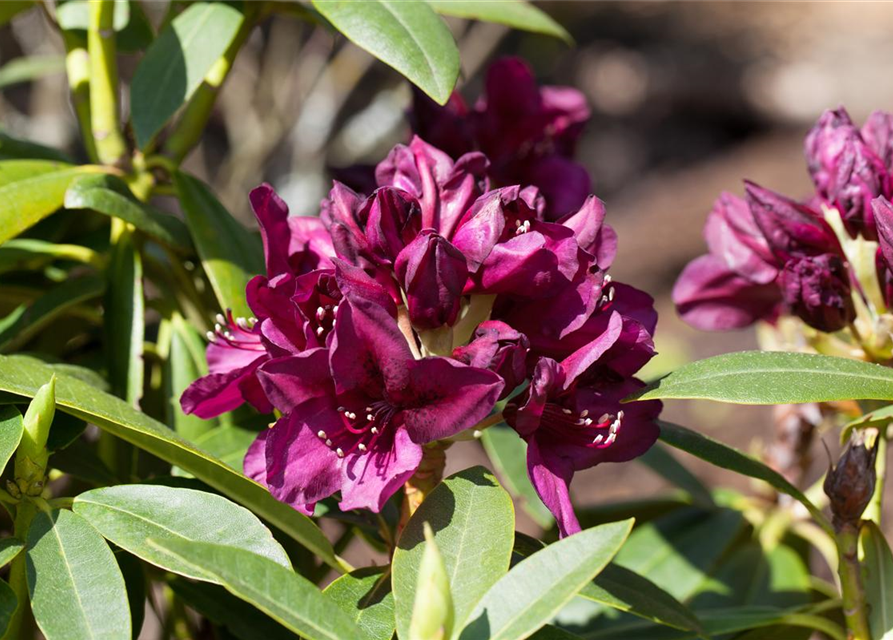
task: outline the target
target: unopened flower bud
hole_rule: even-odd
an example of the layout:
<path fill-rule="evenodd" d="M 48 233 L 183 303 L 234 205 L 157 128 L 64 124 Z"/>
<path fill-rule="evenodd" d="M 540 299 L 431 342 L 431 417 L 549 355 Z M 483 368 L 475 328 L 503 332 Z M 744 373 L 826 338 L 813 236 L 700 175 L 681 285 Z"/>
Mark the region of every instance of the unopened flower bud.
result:
<path fill-rule="evenodd" d="M 854 431 L 849 444 L 836 465 L 829 470 L 824 483 L 824 490 L 829 499 L 835 527 L 839 529 L 845 525 L 857 523 L 871 499 L 874 492 L 876 480 L 875 460 L 878 447 L 866 448 L 863 432 Z"/>
<path fill-rule="evenodd" d="M 779 275 L 777 282 L 782 292 L 783 299 L 790 307 L 792 311 L 810 326 L 824 332 L 835 332 L 845 327 L 855 319 L 855 311 L 851 295 L 851 287 L 846 266 L 841 258 L 833 254 L 825 254 L 814 258 L 794 259 L 788 261 Z"/>
<path fill-rule="evenodd" d="M 419 568 L 415 599 L 409 633 L 410 640 L 443 640 L 451 637 L 454 613 L 449 581 L 443 558 L 435 542 L 430 523 L 424 522 L 425 548 Z"/>
<path fill-rule="evenodd" d="M 28 408 L 23 419 L 24 432 L 16 454 L 15 465 L 15 478 L 22 493 L 29 495 L 38 495 L 42 489 L 49 454 L 45 447 L 55 412 L 55 387 L 56 379 L 54 375 L 49 382 L 39 388 Z"/>

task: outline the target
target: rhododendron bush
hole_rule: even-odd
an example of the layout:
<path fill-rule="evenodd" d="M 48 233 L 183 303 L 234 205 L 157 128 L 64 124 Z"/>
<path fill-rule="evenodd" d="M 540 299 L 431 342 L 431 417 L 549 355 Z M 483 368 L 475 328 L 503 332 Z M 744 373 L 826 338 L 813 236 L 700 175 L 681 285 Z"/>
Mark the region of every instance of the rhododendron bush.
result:
<path fill-rule="evenodd" d="M 806 163 L 816 191 L 802 200 L 747 181 L 742 196 L 723 192 L 706 220 L 707 253 L 683 269 L 672 295 L 681 319 L 700 330 L 727 330 L 757 324 L 766 350 L 729 354 L 688 364 L 658 380 L 648 378 L 658 320 L 653 297 L 610 273 L 624 244 L 575 149 L 591 112 L 580 90 L 541 84 L 523 58 L 497 57 L 486 67 L 481 95 L 455 91 L 460 57 L 444 16 L 495 22 L 571 41 L 548 15 L 525 2 L 171 2 L 153 22 L 137 1 L 71 0 L 39 5 L 64 42 L 73 109 L 82 133 L 79 162 L 54 149 L 4 136 L 0 164 L 0 320 L 0 568 L 0 636 L 11 638 L 289 638 L 327 639 L 806 638 L 877 640 L 893 637 L 893 557 L 880 527 L 893 376 L 893 115 L 877 111 L 860 129 L 842 107 L 824 113 L 806 137 Z M 288 199 L 267 182 L 242 195 L 242 207 L 257 223 L 246 227 L 221 204 L 213 189 L 181 165 L 209 127 L 216 97 L 245 41 L 281 12 L 329 27 L 412 82 L 406 138 L 370 164 L 335 170 L 325 198 L 311 210 L 289 211 Z M 817 484 L 683 426 L 659 420 L 664 400 L 693 398 L 777 406 L 777 419 L 837 429 L 845 450 Z M 620 502 L 579 500 L 614 483 L 616 465 L 644 465 L 673 489 Z M 687 468 L 692 456 L 756 481 L 750 492 L 706 485 Z M 119 50 L 138 54 L 128 82 L 118 77 Z M 33 8 L 25 1 L 0 12 L 4 20 Z M 488 465 L 467 466 L 470 446 Z"/>

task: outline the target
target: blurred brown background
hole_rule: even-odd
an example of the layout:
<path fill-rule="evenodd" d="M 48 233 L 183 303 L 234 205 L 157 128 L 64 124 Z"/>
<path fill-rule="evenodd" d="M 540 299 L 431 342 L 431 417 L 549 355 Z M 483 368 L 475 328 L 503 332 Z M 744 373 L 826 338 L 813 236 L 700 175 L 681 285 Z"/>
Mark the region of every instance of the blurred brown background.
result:
<path fill-rule="evenodd" d="M 893 85 L 889 71 L 893 56 L 893 4 L 838 2 L 688 2 L 684 3 L 546 2 L 539 5 L 567 27 L 577 41 L 574 49 L 547 37 L 516 32 L 494 25 L 449 21 L 461 49 L 463 69 L 460 91 L 472 101 L 479 93 L 486 62 L 499 54 L 518 54 L 529 60 L 543 83 L 573 85 L 585 92 L 594 114 L 579 147 L 579 157 L 592 174 L 596 194 L 608 203 L 609 221 L 620 233 L 620 253 L 612 274 L 653 294 L 662 316 L 656 342 L 661 354 L 649 371 L 652 376 L 695 358 L 756 346 L 752 330 L 719 335 L 696 332 L 676 320 L 668 295 L 675 278 L 687 261 L 705 250 L 700 230 L 714 198 L 724 189 L 740 193 L 742 177 L 797 197 L 811 190 L 802 155 L 802 138 L 823 109 L 844 104 L 858 122 L 874 109 L 893 109 Z M 251 220 L 246 193 L 262 180 L 272 182 L 297 214 L 313 216 L 330 183 L 327 167 L 379 161 L 391 146 L 409 134 L 404 115 L 410 92 L 399 76 L 341 38 L 289 16 L 276 16 L 256 30 L 238 59 L 202 145 L 187 162 L 187 168 L 211 182 L 227 207 L 248 224 Z M 52 74 L 36 82 L 6 87 L 0 98 L 0 123 L 9 133 L 80 153 L 64 77 Z M 752 451 L 773 435 L 768 409 L 678 402 L 667 405 L 665 418 L 705 431 L 724 441 Z M 665 486 L 639 464 L 595 469 L 580 475 L 574 486 L 581 503 L 655 492 Z M 40 13 L 31 12 L 0 30 L 0 64 L 23 55 L 61 56 L 63 44 Z M 451 469 L 484 459 L 475 443 L 457 446 L 450 462 Z M 700 464 L 692 465 L 704 479 L 746 487 L 746 482 Z M 825 454 L 816 442 L 813 479 L 825 463 Z M 121 57 L 122 77 L 132 74 L 136 58 Z M 164 10 L 164 2 L 145 2 L 146 11 L 155 16 Z M 824 438 L 834 450 L 837 436 L 828 432 Z M 520 528 L 533 530 L 528 520 Z"/>

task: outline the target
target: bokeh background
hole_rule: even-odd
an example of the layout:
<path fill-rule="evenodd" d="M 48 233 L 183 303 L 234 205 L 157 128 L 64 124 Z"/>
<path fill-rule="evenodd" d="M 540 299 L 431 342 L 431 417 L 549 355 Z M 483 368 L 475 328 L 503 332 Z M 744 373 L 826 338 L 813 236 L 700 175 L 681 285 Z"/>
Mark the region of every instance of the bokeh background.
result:
<path fill-rule="evenodd" d="M 888 73 L 893 55 L 893 4 L 840 2 L 555 2 L 539 3 L 572 33 L 576 47 L 542 36 L 514 32 L 500 26 L 450 20 L 463 60 L 459 90 L 471 101 L 479 94 L 487 62 L 500 55 L 520 55 L 528 60 L 543 83 L 573 85 L 586 93 L 593 115 L 579 146 L 579 159 L 591 172 L 596 194 L 607 202 L 609 221 L 619 232 L 620 252 L 611 275 L 652 293 L 661 314 L 656 343 L 660 354 L 647 373 L 652 377 L 690 360 L 757 345 L 752 330 L 722 334 L 697 333 L 676 319 L 669 297 L 673 282 L 686 262 L 705 250 L 700 230 L 715 197 L 724 189 L 741 194 L 743 177 L 798 198 L 811 189 L 802 154 L 802 138 L 823 109 L 843 104 L 860 123 L 874 109 L 893 109 L 893 81 Z M 405 112 L 411 96 L 407 84 L 395 73 L 334 34 L 288 15 L 278 15 L 256 30 L 238 58 L 202 144 L 187 161 L 186 168 L 210 182 L 226 206 L 249 226 L 252 221 L 246 192 L 262 181 L 272 182 L 298 215 L 314 215 L 331 182 L 330 168 L 380 161 L 390 147 L 408 137 Z M 62 69 L 63 44 L 40 12 L 30 12 L 0 30 L 0 122 L 7 133 L 82 154 Z M 665 417 L 760 455 L 776 435 L 769 409 L 678 401 L 667 406 Z M 573 488 L 580 504 L 661 492 L 667 486 L 641 464 L 600 467 L 579 475 Z M 708 482 L 746 488 L 745 481 L 688 459 L 684 461 Z M 455 445 L 450 470 L 485 460 L 477 443 Z M 5 65 L 23 56 L 46 56 L 42 68 L 24 74 Z M 815 479 L 828 464 L 822 445 L 815 440 L 808 480 Z M 121 76 L 127 80 L 137 60 L 121 57 Z M 157 18 L 165 3 L 143 2 L 146 12 Z M 521 530 L 536 530 L 519 509 Z M 834 452 L 836 433 L 820 434 Z"/>

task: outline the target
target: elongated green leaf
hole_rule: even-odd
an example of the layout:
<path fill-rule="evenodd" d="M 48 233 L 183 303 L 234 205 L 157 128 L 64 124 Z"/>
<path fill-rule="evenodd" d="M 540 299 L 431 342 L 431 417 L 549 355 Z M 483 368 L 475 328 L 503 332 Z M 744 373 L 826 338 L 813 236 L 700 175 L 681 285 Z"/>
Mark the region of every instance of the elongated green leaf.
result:
<path fill-rule="evenodd" d="M 186 604 L 217 625 L 225 627 L 234 636 L 240 640 L 294 640 L 294 634 L 277 622 L 247 603 L 232 595 L 224 588 L 215 584 L 188 581 L 182 578 L 177 577 L 167 581 L 175 594 Z"/>
<path fill-rule="evenodd" d="M 321 559 L 336 569 L 340 567 L 330 544 L 312 521 L 289 506 L 275 500 L 265 488 L 245 477 L 227 465 L 185 441 L 168 428 L 111 395 L 104 393 L 84 382 L 61 373 L 57 375 L 56 398 L 59 409 L 96 425 L 106 431 L 192 473 L 196 477 L 241 504 L 250 508 L 255 514 L 271 523 L 318 555 Z M 33 397 L 38 387 L 49 379 L 53 372 L 51 367 L 37 363 L 33 359 L 16 356 L 0 356 L 0 390 L 24 397 Z"/>
<path fill-rule="evenodd" d="M 192 237 L 221 309 L 231 308 L 236 316 L 250 317 L 251 313 L 245 298 L 245 289 L 249 279 L 255 275 L 264 272 L 262 253 L 258 237 L 250 233 L 232 217 L 214 196 L 209 187 L 195 178 L 183 173 L 177 173 L 174 178 L 175 184 Z"/>
<path fill-rule="evenodd" d="M 4 567 L 10 562 L 23 550 L 25 546 L 23 542 L 15 538 L 6 538 L 1 540 L 0 541 L 0 567 Z"/>
<path fill-rule="evenodd" d="M 75 261 L 98 266 L 102 260 L 98 254 L 87 248 L 79 245 L 60 244 L 34 239 L 19 238 L 7 241 L 0 248 L 0 273 L 15 270 L 39 270 L 46 264 L 55 260 L 66 261 Z"/>
<path fill-rule="evenodd" d="M 461 640 L 511 640 L 528 636 L 545 625 L 588 583 L 604 568 L 621 547 L 632 529 L 633 520 L 594 527 L 561 540 L 523 560 L 491 587 L 469 617 L 469 622 L 460 635 Z"/>
<path fill-rule="evenodd" d="M 14 16 L 21 12 L 34 6 L 35 2 L 32 0 L 8 0 L 0 3 L 0 25 L 4 25 L 10 21 Z"/>
<path fill-rule="evenodd" d="M 853 429 L 862 429 L 872 427 L 883 427 L 893 422 L 893 405 L 889 405 L 870 412 L 846 424 L 840 433 L 840 439 L 841 445 L 845 445 L 849 440 Z"/>
<path fill-rule="evenodd" d="M 666 480 L 690 494 L 694 504 L 708 508 L 714 505 L 713 499 L 710 492 L 698 478 L 667 451 L 663 446 L 656 444 L 637 460 L 647 466 Z"/>
<path fill-rule="evenodd" d="M 360 47 L 398 71 L 441 105 L 446 103 L 455 85 L 459 71 L 459 54 L 448 27 L 424 1 L 404 2 L 397 0 L 367 0 L 363 2 L 353 2 L 349 0 L 313 0 L 313 6 L 346 37 Z"/>
<path fill-rule="evenodd" d="M 190 5 L 165 28 L 148 50 L 136 70 L 131 87 L 132 119 L 138 146 L 143 150 L 154 136 L 177 110 L 191 98 L 213 65 L 229 46 L 242 24 L 243 16 L 239 11 L 224 3 L 202 2 Z"/>
<path fill-rule="evenodd" d="M 427 544 L 424 539 L 423 524 L 428 521 L 434 532 L 434 539 L 443 557 L 452 591 L 456 630 L 460 628 L 482 596 L 508 570 L 514 538 L 514 513 L 510 497 L 489 471 L 482 467 L 472 467 L 447 478 L 431 492 L 408 523 L 398 542 L 392 565 L 396 623 L 399 637 L 408 637 L 420 564 Z"/>
<path fill-rule="evenodd" d="M 682 367 L 635 393 L 630 399 L 705 399 L 740 404 L 774 404 L 820 402 L 860 399 L 893 400 L 893 369 L 879 365 L 845 358 L 806 353 L 747 351 L 722 355 L 691 363 Z"/>
<path fill-rule="evenodd" d="M 30 306 L 22 305 L 11 314 L 0 320 L 0 349 L 7 351 L 12 350 L 24 344 L 57 318 L 65 313 L 70 308 L 102 295 L 106 285 L 101 278 L 93 276 L 71 278 L 49 290 L 46 294 L 34 301 Z"/>
<path fill-rule="evenodd" d="M 524 0 L 427 0 L 428 4 L 439 14 L 502 24 L 513 28 L 557 37 L 570 44 L 573 40 L 566 30 L 547 14 Z"/>
<path fill-rule="evenodd" d="M 177 558 L 178 563 L 193 565 L 192 572 L 207 574 L 234 595 L 256 607 L 290 630 L 310 640 L 343 640 L 347 638 L 365 639 L 363 632 L 344 615 L 340 607 L 322 594 L 313 584 L 301 576 L 271 560 L 242 549 L 214 544 L 168 539 L 149 541 L 160 550 Z"/>
<path fill-rule="evenodd" d="M 60 56 L 33 56 L 14 59 L 0 67 L 0 89 L 17 84 L 33 81 L 51 75 L 62 73 L 65 69 L 65 59 Z"/>
<path fill-rule="evenodd" d="M 142 259 L 131 230 L 124 230 L 115 241 L 106 274 L 107 286 L 104 317 L 106 336 L 106 358 L 112 392 L 136 407 L 143 394 L 143 348 L 145 337 L 144 299 L 142 277 Z"/>
<path fill-rule="evenodd" d="M 490 459 L 506 486 L 512 494 L 521 498 L 523 507 L 536 523 L 545 529 L 551 528 L 554 524 L 554 518 L 542 502 L 529 479 L 527 472 L 526 456 L 527 444 L 514 430 L 506 426 L 495 426 L 483 431 L 481 441 Z"/>
<path fill-rule="evenodd" d="M 27 574 L 32 610 L 40 630 L 48 640 L 72 638 L 89 638 L 115 640 L 131 640 L 131 622 L 124 581 L 111 550 L 96 530 L 84 519 L 72 512 L 63 510 L 50 513 L 40 512 L 33 520 L 28 535 Z"/>
<path fill-rule="evenodd" d="M 0 133 L 0 160 L 33 159 L 48 160 L 66 163 L 74 163 L 71 158 L 59 150 L 26 140 L 19 139 L 4 133 Z M 0 12 L 2 12 L 2 7 L 13 3 L 4 1 L 0 6 Z"/>
<path fill-rule="evenodd" d="M 222 461 L 238 471 L 242 470 L 244 457 L 249 447 L 257 436 L 257 432 L 232 425 L 220 425 L 205 433 L 195 439 L 195 445 L 214 455 Z"/>
<path fill-rule="evenodd" d="M 146 542 L 150 538 L 157 540 L 170 539 L 213 543 L 245 549 L 268 558 L 290 569 L 290 562 L 282 547 L 273 539 L 269 530 L 249 511 L 220 496 L 190 489 L 169 487 L 158 485 L 122 485 L 88 491 L 75 498 L 73 510 L 87 519 L 102 535 L 113 543 L 148 562 L 188 577 L 203 578 L 203 574 L 192 574 L 190 564 L 181 565 Z"/>
<path fill-rule="evenodd" d="M 702 510 L 686 509 L 637 528 L 615 560 L 616 564 L 645 577 L 680 601 L 684 601 L 693 595 L 713 570 L 719 560 L 731 545 L 745 524 L 741 513 L 728 509 L 706 514 Z"/>
<path fill-rule="evenodd" d="M 695 615 L 684 605 L 671 595 L 646 578 L 619 565 L 610 562 L 595 579 L 580 591 L 580 596 L 617 610 L 624 611 L 660 624 L 684 630 L 700 631 L 700 623 Z"/>
<path fill-rule="evenodd" d="M 2 474 L 7 464 L 17 449 L 23 433 L 23 417 L 17 408 L 13 406 L 0 406 L 0 474 Z"/>
<path fill-rule="evenodd" d="M 192 244 L 188 229 L 181 220 L 136 200 L 125 183 L 115 176 L 105 175 L 81 177 L 74 181 L 65 193 L 64 206 L 69 209 L 90 209 L 106 215 L 124 220 L 156 240 L 183 253 L 191 252 Z"/>
<path fill-rule="evenodd" d="M 665 444 L 686 452 L 721 468 L 764 481 L 779 491 L 791 496 L 801 502 L 812 514 L 820 524 L 827 525 L 827 520 L 818 508 L 798 489 L 776 472 L 757 460 L 733 448 L 712 439 L 704 435 L 675 424 L 660 421 L 661 433 L 660 438 Z"/>
<path fill-rule="evenodd" d="M 893 640 L 893 555 L 883 534 L 873 521 L 865 521 L 860 536 L 860 542 L 865 588 L 869 606 L 869 623 L 873 640 Z"/>
<path fill-rule="evenodd" d="M 370 640 L 390 640 L 394 634 L 395 626 L 394 600 L 390 580 L 389 567 L 365 567 L 339 577 L 322 592 L 341 607 L 346 615 L 361 628 Z"/>
<path fill-rule="evenodd" d="M 187 387 L 194 381 L 208 373 L 205 351 L 206 344 L 202 336 L 177 313 L 171 320 L 170 345 L 164 368 L 164 377 L 166 396 L 167 423 L 183 437 L 198 444 L 199 437 L 218 426 L 217 420 L 204 420 L 194 415 L 185 415 L 181 407 L 179 399 Z M 219 457 L 219 453 L 205 446 L 204 448 Z M 241 471 L 241 465 L 232 465 L 231 461 L 224 460 Z M 246 444 L 246 449 L 253 439 Z"/>
<path fill-rule="evenodd" d="M 62 206 L 66 189 L 76 177 L 91 173 L 106 172 L 104 168 L 89 165 L 75 166 L 44 160 L 0 160 L 0 244 L 22 232 L 57 210 Z"/>

